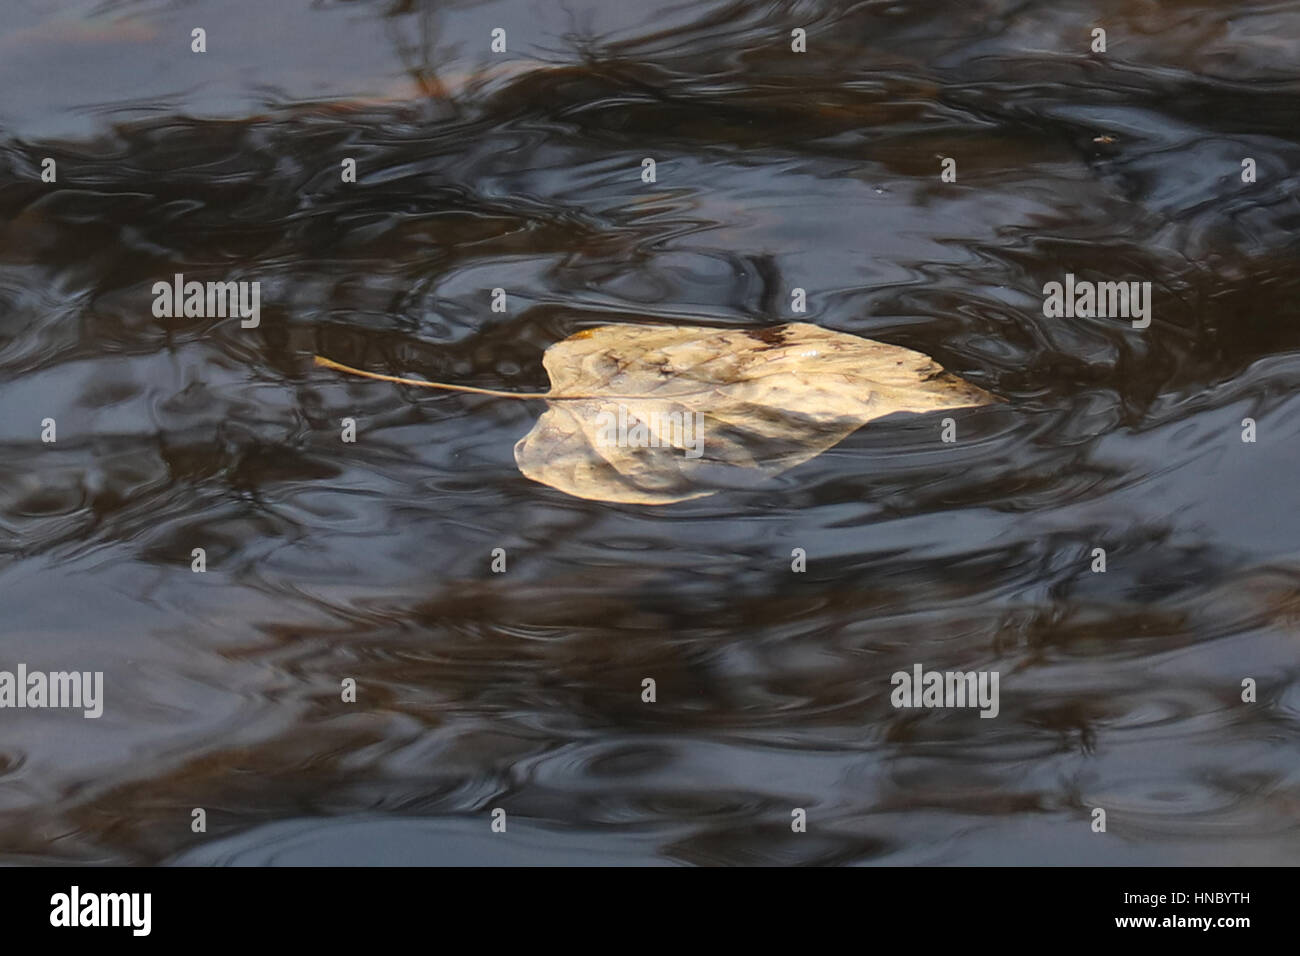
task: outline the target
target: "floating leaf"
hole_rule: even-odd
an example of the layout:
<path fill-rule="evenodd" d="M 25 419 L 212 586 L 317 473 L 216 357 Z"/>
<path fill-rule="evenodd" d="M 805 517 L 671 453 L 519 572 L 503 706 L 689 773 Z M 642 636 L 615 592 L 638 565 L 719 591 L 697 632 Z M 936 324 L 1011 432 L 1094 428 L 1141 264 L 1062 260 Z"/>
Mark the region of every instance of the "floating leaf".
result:
<path fill-rule="evenodd" d="M 620 324 L 583 330 L 547 348 L 542 360 L 553 387 L 547 394 L 525 394 L 436 383 L 366 372 L 317 357 L 319 365 L 380 380 L 505 398 L 545 400 L 549 407 L 515 447 L 515 460 L 524 476 L 581 498 L 623 503 L 665 504 L 701 497 L 726 487 L 742 487 L 785 471 L 829 449 L 865 423 L 896 412 L 924 412 L 988 404 L 1001 400 L 949 373 L 919 352 L 801 323 L 755 330 Z"/>

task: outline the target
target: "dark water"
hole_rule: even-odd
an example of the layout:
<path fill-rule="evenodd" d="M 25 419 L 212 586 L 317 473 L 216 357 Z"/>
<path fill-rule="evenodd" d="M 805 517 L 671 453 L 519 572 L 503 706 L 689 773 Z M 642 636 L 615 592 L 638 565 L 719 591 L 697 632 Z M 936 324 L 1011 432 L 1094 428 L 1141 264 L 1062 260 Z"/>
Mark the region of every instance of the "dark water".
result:
<path fill-rule="evenodd" d="M 0 860 L 132 863 L 1290 863 L 1300 850 L 1300 3 L 559 3 L 11 3 L 0 40 L 0 668 L 103 670 L 105 714 L 0 710 Z M 956 414 L 960 441 L 942 445 L 935 416 L 888 418 L 762 487 L 659 508 L 584 502 L 522 478 L 511 455 L 539 407 L 345 379 L 310 365 L 314 351 L 354 365 L 493 388 L 544 390 L 541 351 L 584 326 L 649 319 L 755 328 L 796 318 L 922 350 L 1009 402 Z M 891 707 L 890 674 L 914 666 L 1001 673 L 1000 715 Z M 1065 276 L 1152 282 L 1153 322 L 1043 317 L 1042 286 Z M 153 317 L 151 285 L 179 271 L 191 280 L 261 281 L 262 321 Z M 939 182 L 939 157 L 957 158 L 958 182 Z M 508 289 L 509 313 L 490 312 L 491 288 Z M 808 290 L 808 314 L 790 313 L 791 288 Z M 1089 52 L 1093 26 L 1108 29 L 1108 53 Z M 808 30 L 808 54 L 789 52 L 793 27 Z M 507 28 L 509 53 L 487 49 L 495 26 Z M 342 158 L 358 159 L 358 183 L 340 183 Z M 194 26 L 208 30 L 208 53 L 189 52 Z M 340 418 L 358 421 L 357 443 L 340 442 Z M 508 811 L 508 833 L 490 833 L 492 809 Z M 490 573 L 492 549 L 507 550 L 508 573 Z M 340 702 L 340 680 L 358 682 L 358 703 Z M 658 160 L 658 183 L 640 182 L 645 156 Z M 206 548 L 208 572 L 190 572 L 192 548 Z M 39 181 L 44 156 L 57 160 L 57 183 Z M 791 549 L 807 550 L 807 573 L 791 573 Z M 808 811 L 808 833 L 790 831 L 794 807 Z M 194 807 L 207 809 L 207 833 L 190 831 Z M 1256 160 L 1258 182 L 1241 182 L 1242 158 Z"/>

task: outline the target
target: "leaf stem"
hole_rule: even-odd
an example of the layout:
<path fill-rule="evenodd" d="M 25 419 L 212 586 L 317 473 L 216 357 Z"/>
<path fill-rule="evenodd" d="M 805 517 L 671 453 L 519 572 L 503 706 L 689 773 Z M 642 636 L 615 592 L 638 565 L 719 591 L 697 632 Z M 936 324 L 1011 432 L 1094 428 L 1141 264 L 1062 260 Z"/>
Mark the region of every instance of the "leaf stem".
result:
<path fill-rule="evenodd" d="M 682 396 L 595 394 L 562 394 L 554 392 L 534 393 L 510 392 L 393 376 L 368 371 L 345 365 L 319 355 L 313 355 L 315 365 L 375 380 L 485 396 L 521 400 L 543 400 L 547 401 L 588 400 L 610 401 L 615 400 L 671 400 Z M 708 390 L 701 390 L 693 394 L 700 394 Z"/>
<path fill-rule="evenodd" d="M 472 394 L 511 399 L 542 400 L 552 398 L 551 393 L 520 393 L 478 388 L 474 387 L 391 376 L 359 369 L 342 364 L 315 354 L 314 363 L 319 366 L 375 380 Z"/>

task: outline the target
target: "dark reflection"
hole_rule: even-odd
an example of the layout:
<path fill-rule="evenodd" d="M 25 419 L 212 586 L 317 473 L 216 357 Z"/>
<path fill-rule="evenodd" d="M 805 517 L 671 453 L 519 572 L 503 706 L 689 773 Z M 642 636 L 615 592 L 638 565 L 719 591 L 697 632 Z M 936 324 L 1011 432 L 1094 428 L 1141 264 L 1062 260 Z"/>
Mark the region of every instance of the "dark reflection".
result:
<path fill-rule="evenodd" d="M 616 4 L 537 11 L 525 4 L 331 4 L 248 16 L 304 43 L 276 51 L 257 29 L 240 32 L 238 82 L 196 58 L 153 71 L 138 52 L 189 26 L 139 3 L 105 4 L 85 27 L 29 11 L 0 40 L 0 82 L 42 56 L 81 71 L 0 110 L 0 665 L 104 670 L 105 717 L 6 712 L 0 756 L 0 843 L 9 862 L 520 862 L 746 864 L 1291 862 L 1297 840 L 1297 450 L 1300 446 L 1300 167 L 1294 51 L 1300 4 L 1071 9 L 1049 4 Z M 777 480 L 666 508 L 611 506 L 570 498 L 520 477 L 511 451 L 539 407 L 349 379 L 311 367 L 314 352 L 356 366 L 490 388 L 544 391 L 544 348 L 588 325 L 648 321 L 741 326 L 761 338 L 793 318 L 918 349 L 1008 402 L 955 414 L 960 442 L 940 444 L 937 416 L 890 417 Z M 1000 671 L 1000 715 L 891 707 L 890 674 L 914 666 Z M 1152 283 L 1155 317 L 1145 331 L 1113 318 L 1045 319 L 1042 287 L 1065 276 Z M 260 281 L 262 323 L 152 316 L 153 282 Z M 488 838 L 489 810 L 510 814 L 511 843 Z M 1087 51 L 1094 20 L 1109 29 L 1111 54 Z M 487 34 L 506 25 L 512 53 L 493 58 Z M 1108 807 L 1110 841 L 1089 832 L 1094 806 Z M 808 30 L 809 54 L 788 53 L 794 26 Z M 939 158 L 957 158 L 957 183 L 939 181 Z M 807 289 L 808 314 L 790 313 L 792 288 Z M 207 834 L 190 831 L 192 808 L 208 809 Z M 358 703 L 340 703 L 342 679 L 358 681 Z M 809 833 L 791 832 L 792 809 L 807 810 Z M 344 158 L 358 160 L 358 182 L 339 181 Z M 640 182 L 642 158 L 657 160 L 655 185 Z M 57 161 L 57 184 L 39 181 L 45 156 Z M 357 420 L 358 442 L 340 441 L 342 418 Z M 490 310 L 495 287 L 509 291 L 508 313 Z M 492 549 L 506 549 L 508 572 L 490 572 Z M 57 443 L 39 440 L 44 417 L 57 420 Z M 1258 702 L 1241 703 L 1242 679 L 1258 682 Z"/>

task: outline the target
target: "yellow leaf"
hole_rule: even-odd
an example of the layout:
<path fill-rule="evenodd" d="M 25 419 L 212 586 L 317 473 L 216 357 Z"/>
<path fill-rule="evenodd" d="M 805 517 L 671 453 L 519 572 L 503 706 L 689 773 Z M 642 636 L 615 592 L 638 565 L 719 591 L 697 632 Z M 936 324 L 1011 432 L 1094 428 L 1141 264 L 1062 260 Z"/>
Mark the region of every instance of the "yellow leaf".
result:
<path fill-rule="evenodd" d="M 381 380 L 500 397 L 545 400 L 549 407 L 515 447 L 515 459 L 524 476 L 581 498 L 623 503 L 666 504 L 696 498 L 779 474 L 826 451 L 865 423 L 896 412 L 925 412 L 988 404 L 1001 400 L 950 374 L 920 352 L 798 323 L 757 330 L 619 324 L 584 330 L 548 348 L 542 358 L 553 388 L 544 394 L 512 393 L 378 375 L 317 358 L 317 364 Z"/>

